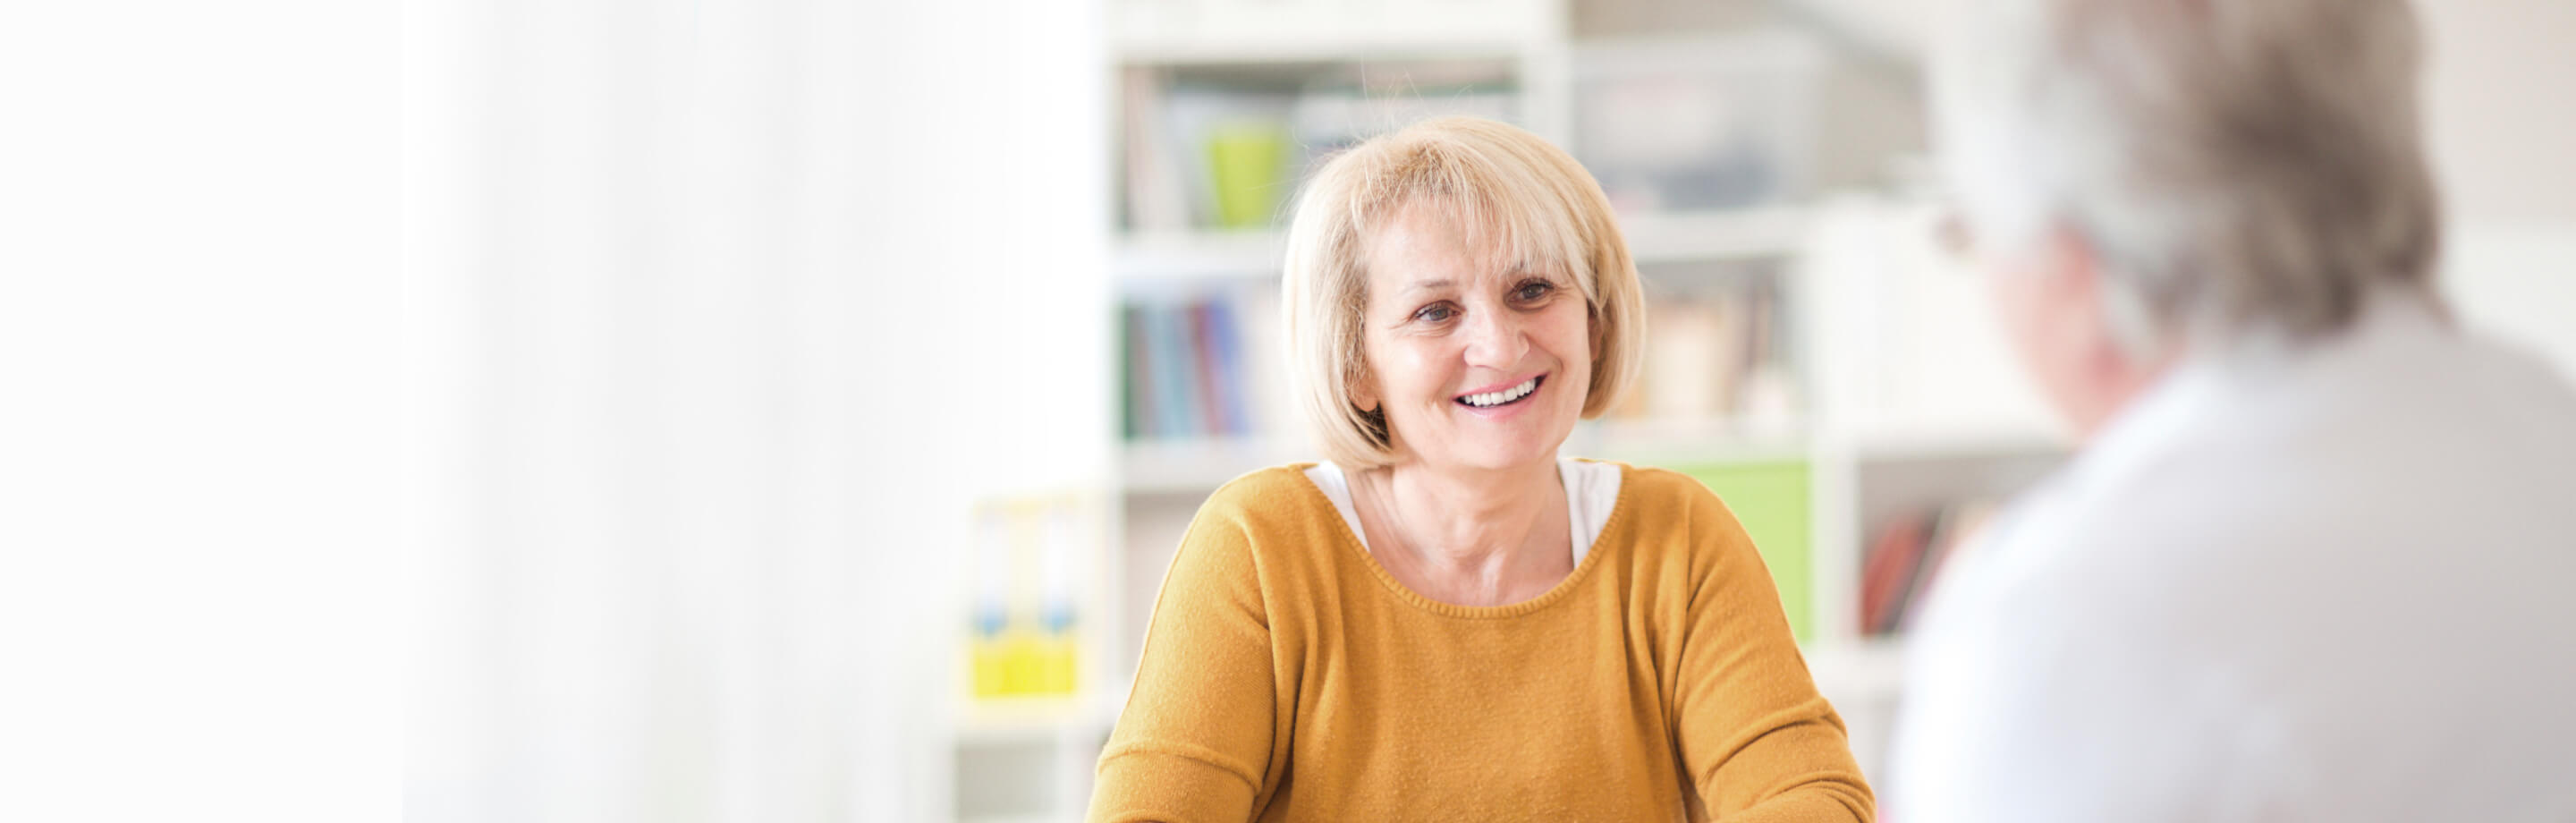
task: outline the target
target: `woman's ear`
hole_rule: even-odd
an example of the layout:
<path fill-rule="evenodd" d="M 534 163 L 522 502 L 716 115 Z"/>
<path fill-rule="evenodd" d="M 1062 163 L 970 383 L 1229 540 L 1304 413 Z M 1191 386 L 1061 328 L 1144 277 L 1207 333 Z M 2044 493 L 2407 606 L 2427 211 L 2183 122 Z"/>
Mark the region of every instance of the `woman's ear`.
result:
<path fill-rule="evenodd" d="M 1352 369 L 1345 379 L 1347 397 L 1353 406 L 1363 412 L 1374 412 L 1379 409 L 1380 401 L 1374 386 L 1374 377 L 1364 365 Z"/>
<path fill-rule="evenodd" d="M 1605 344 L 1605 327 L 1601 320 L 1599 306 L 1587 306 L 1587 323 L 1591 362 L 1596 371 L 1599 367 Z"/>

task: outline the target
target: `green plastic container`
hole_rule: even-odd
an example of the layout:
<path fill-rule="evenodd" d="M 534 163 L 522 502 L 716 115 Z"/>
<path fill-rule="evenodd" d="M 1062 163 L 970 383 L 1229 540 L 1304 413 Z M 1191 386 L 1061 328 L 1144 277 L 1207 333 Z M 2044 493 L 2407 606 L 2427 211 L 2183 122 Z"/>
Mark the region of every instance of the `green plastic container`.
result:
<path fill-rule="evenodd" d="M 1232 121 L 1213 126 L 1207 138 L 1207 153 L 1218 226 L 1229 229 L 1251 229 L 1269 227 L 1288 189 L 1286 161 L 1291 138 L 1284 124 L 1268 121 Z"/>

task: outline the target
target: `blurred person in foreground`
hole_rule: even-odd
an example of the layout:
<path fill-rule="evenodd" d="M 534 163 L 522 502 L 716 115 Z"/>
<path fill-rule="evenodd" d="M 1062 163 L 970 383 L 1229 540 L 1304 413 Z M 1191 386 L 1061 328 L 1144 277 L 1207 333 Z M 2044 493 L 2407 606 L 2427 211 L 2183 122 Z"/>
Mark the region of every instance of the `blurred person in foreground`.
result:
<path fill-rule="evenodd" d="M 1766 569 L 1744 530 L 1714 494 L 1683 474 L 1557 455 L 1578 419 L 1606 411 L 1637 371 L 1643 328 L 1639 278 L 1599 185 L 1565 153 L 1523 130 L 1490 121 L 1455 118 L 1429 121 L 1354 147 L 1322 166 L 1301 197 L 1290 233 L 1283 288 L 1295 394 L 1328 460 L 1266 469 L 1228 482 L 1203 505 L 1179 546 L 1158 600 L 1131 697 L 1099 762 L 1092 821 L 1427 821 L 1603 820 L 1871 821 L 1875 802 L 1853 762 L 1841 718 L 1812 685 Z"/>
<path fill-rule="evenodd" d="M 2392 0 L 2002 0 L 1962 4 L 1932 68 L 1939 150 L 1961 198 L 1952 235 L 1987 276 L 2007 339 L 2085 443 L 2068 467 L 2015 502 L 1932 594 L 1913 645 L 1889 784 L 1890 818 L 1912 823 L 1953 821 L 2576 820 L 2576 393 L 2545 364 L 2460 329 L 2435 290 L 2439 211 L 2417 120 L 2420 36 L 2411 10 Z"/>

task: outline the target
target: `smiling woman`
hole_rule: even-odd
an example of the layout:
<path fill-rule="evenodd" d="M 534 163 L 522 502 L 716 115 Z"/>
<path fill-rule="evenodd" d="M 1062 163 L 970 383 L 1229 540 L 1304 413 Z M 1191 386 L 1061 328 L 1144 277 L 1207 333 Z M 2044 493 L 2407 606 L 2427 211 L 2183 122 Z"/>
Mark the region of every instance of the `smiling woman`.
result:
<path fill-rule="evenodd" d="M 1301 404 L 1328 460 L 1256 471 L 1220 488 L 1197 513 L 1165 579 L 1128 705 L 1101 758 L 1093 821 L 1580 820 L 1870 821 L 1875 801 L 1853 763 L 1840 716 L 1815 691 L 1759 555 L 1724 503 L 1697 482 L 1673 472 L 1558 456 L 1577 419 L 1606 411 L 1637 370 L 1642 311 L 1637 274 L 1598 184 L 1562 151 L 1507 124 L 1452 117 L 1367 141 L 1327 163 L 1307 185 L 1292 227 L 1283 288 Z"/>
<path fill-rule="evenodd" d="M 1377 396 L 1368 349 L 1400 334 L 1416 338 L 1445 330 L 1453 341 L 1464 289 L 1483 286 L 1487 297 L 1504 297 L 1532 284 L 1545 291 L 1546 304 L 1562 304 L 1584 323 L 1570 359 L 1578 373 L 1559 385 L 1583 416 L 1603 413 L 1637 375 L 1643 335 L 1643 309 L 1636 269 L 1598 184 L 1566 153 L 1513 126 L 1470 118 L 1443 118 L 1371 141 L 1332 160 L 1307 185 L 1291 230 L 1283 290 L 1295 393 L 1328 459 L 1357 468 L 1376 468 L 1396 462 L 1398 445 Z M 1388 328 L 1381 312 L 1397 312 L 1396 321 L 1424 320 L 1405 329 Z M 1569 414 L 1554 439 L 1560 442 L 1574 421 Z M 1556 300 L 1570 287 L 1580 301 Z M 1401 371 L 1392 362 L 1377 371 Z M 1533 300 L 1513 302 L 1515 312 Z"/>
<path fill-rule="evenodd" d="M 1458 217 L 1419 201 L 1400 212 L 1370 243 L 1361 336 L 1364 367 L 1351 391 L 1355 405 L 1383 421 L 1388 453 L 1462 467 L 1503 468 L 1550 456 L 1580 415 L 1590 386 L 1591 322 L 1583 296 L 1559 264 L 1503 259 L 1480 249 Z M 1538 391 L 1550 377 L 1558 378 L 1552 391 Z"/>

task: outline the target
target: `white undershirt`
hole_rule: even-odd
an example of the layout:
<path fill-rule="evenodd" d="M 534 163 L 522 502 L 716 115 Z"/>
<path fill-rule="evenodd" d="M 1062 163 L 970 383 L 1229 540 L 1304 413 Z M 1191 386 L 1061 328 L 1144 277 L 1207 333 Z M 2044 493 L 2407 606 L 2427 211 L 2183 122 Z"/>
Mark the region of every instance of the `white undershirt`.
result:
<path fill-rule="evenodd" d="M 1558 461 L 1561 480 L 1568 498 L 1572 561 L 1578 566 L 1607 523 L 1615 506 L 1621 485 L 1620 467 L 1616 464 L 1560 457 Z M 1345 474 L 1337 464 L 1325 460 L 1303 472 L 1332 503 L 1356 539 L 1367 549 L 1366 534 L 1360 523 Z"/>

